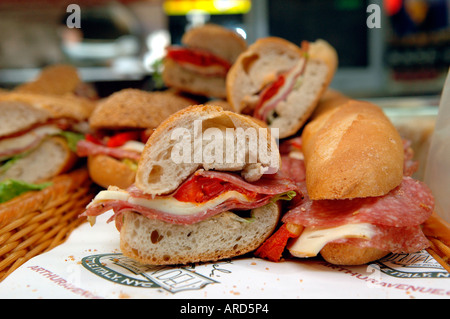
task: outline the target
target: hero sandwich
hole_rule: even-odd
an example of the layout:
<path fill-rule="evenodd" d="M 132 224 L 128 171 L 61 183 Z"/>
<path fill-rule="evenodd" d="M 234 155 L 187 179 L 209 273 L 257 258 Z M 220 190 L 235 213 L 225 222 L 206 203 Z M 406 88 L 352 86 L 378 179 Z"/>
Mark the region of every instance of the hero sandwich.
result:
<path fill-rule="evenodd" d="M 92 218 L 112 209 L 114 213 L 111 218 L 120 232 L 120 246 L 124 254 L 145 264 L 182 264 L 223 259 L 244 254 L 254 250 L 274 231 L 280 216 L 279 199 L 295 197 L 296 185 L 279 174 L 280 160 L 278 148 L 272 136 L 252 119 L 214 106 L 192 106 L 171 116 L 156 129 L 147 142 L 138 165 L 135 184 L 126 190 L 113 187 L 99 193 L 89 205 L 83 215 Z M 253 161 L 249 146 L 243 154 L 243 161 L 226 161 L 218 159 L 236 155 L 234 150 L 228 154 L 224 147 L 224 141 L 216 137 L 223 133 L 234 145 L 243 140 L 230 133 L 239 128 L 256 132 L 256 138 L 266 142 L 260 145 L 266 153 L 274 155 L 268 158 L 257 155 Z M 217 152 L 215 156 L 204 158 L 200 161 L 178 161 L 176 155 L 193 159 L 199 155 L 207 153 L 213 149 Z M 200 134 L 204 138 L 198 143 Z"/>

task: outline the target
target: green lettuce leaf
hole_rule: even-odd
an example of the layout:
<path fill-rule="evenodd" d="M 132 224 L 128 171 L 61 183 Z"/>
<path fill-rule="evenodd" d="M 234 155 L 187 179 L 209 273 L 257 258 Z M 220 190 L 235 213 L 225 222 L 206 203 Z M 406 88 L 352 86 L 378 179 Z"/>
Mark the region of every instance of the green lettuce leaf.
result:
<path fill-rule="evenodd" d="M 12 199 L 26 192 L 33 190 L 41 190 L 51 185 L 53 182 L 48 182 L 44 183 L 36 184 L 27 183 L 22 181 L 11 179 L 0 182 L 0 203 L 3 203 Z"/>
<path fill-rule="evenodd" d="M 290 191 L 274 196 L 271 201 L 273 202 L 277 202 L 279 200 L 285 200 L 289 201 L 293 199 L 297 194 L 295 191 Z"/>
<path fill-rule="evenodd" d="M 70 151 L 76 152 L 77 147 L 77 143 L 86 137 L 83 134 L 69 131 L 63 131 L 58 134 L 60 135 L 66 139 L 69 147 L 72 150 Z"/>

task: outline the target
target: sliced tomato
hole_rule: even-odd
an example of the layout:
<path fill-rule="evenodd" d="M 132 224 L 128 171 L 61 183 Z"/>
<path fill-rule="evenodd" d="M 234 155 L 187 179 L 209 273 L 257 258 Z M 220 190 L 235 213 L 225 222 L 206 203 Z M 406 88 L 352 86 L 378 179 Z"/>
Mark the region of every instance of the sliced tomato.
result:
<path fill-rule="evenodd" d="M 188 63 L 193 64 L 199 66 L 206 66 L 219 65 L 223 67 L 227 70 L 232 66 L 228 61 L 217 56 L 208 51 L 183 47 L 172 46 L 167 49 L 167 57 L 181 63 Z"/>
<path fill-rule="evenodd" d="M 85 139 L 88 141 L 98 145 L 105 145 L 102 140 L 102 139 L 97 137 L 92 134 L 87 133 L 86 135 L 85 133 Z"/>
<path fill-rule="evenodd" d="M 285 249 L 288 241 L 291 238 L 297 238 L 301 233 L 302 227 L 297 225 L 291 224 L 284 224 L 255 251 L 255 256 L 275 262 L 280 260 Z"/>
<path fill-rule="evenodd" d="M 123 145 L 127 142 L 133 140 L 140 140 L 141 135 L 141 131 L 126 131 L 128 132 L 124 132 L 118 133 L 109 138 L 107 145 L 109 147 L 118 147 Z"/>
<path fill-rule="evenodd" d="M 263 119 L 262 117 L 264 117 L 260 113 L 262 108 L 266 101 L 267 101 L 277 94 L 277 93 L 281 87 L 285 84 L 285 79 L 286 79 L 284 74 L 282 74 L 278 76 L 278 77 L 275 81 L 270 84 L 265 88 L 263 90 L 260 95 L 260 98 L 256 107 L 255 106 L 254 115 L 256 118 Z"/>
<path fill-rule="evenodd" d="M 175 198 L 180 201 L 186 202 L 190 202 L 203 203 L 212 199 L 227 191 L 231 191 L 232 190 L 237 191 L 245 195 L 250 198 L 258 198 L 258 193 L 251 192 L 227 182 L 225 182 L 219 179 L 199 176 L 196 176 L 184 183 L 177 191 L 173 196 Z"/>

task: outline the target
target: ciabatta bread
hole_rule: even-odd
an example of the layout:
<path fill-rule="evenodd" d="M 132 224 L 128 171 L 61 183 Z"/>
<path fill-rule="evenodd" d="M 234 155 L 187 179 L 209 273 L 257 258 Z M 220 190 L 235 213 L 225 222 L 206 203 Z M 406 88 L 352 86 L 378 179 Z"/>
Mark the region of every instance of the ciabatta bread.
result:
<path fill-rule="evenodd" d="M 154 129 L 164 120 L 174 113 L 196 103 L 191 99 L 183 96 L 171 91 L 159 91 L 151 92 L 135 89 L 124 89 L 114 93 L 100 102 L 95 109 L 89 119 L 89 125 L 93 131 L 109 130 L 114 131 L 133 129 Z M 134 183 L 136 173 L 134 169 L 122 161 L 107 155 L 96 155 L 88 156 L 88 168 L 90 176 L 95 183 L 106 188 L 112 185 L 125 189 Z"/>
<path fill-rule="evenodd" d="M 226 82 L 227 90 L 227 99 L 236 112 L 252 114 L 260 98 L 260 93 L 266 86 L 275 81 L 280 74 L 290 71 L 300 64 L 305 62 L 306 66 L 302 75 L 289 93 L 275 107 L 276 116 L 270 120 L 269 127 L 279 128 L 279 138 L 285 138 L 298 132 L 313 111 L 322 95 L 328 87 L 335 73 L 338 62 L 336 51 L 325 40 L 318 40 L 309 44 L 307 53 L 291 42 L 277 37 L 266 37 L 258 40 L 248 47 L 246 51 L 241 54 L 228 73 Z"/>
<path fill-rule="evenodd" d="M 172 115 L 157 128 L 148 141 L 141 156 L 136 176 L 136 185 L 146 193 L 159 195 L 168 193 L 174 190 L 189 176 L 200 168 L 240 172 L 247 181 L 256 181 L 265 173 L 276 173 L 280 166 L 280 156 L 275 140 L 270 134 L 270 130 L 263 128 L 250 118 L 233 112 L 225 111 L 219 107 L 208 105 L 195 105 L 182 110 Z M 206 161 L 204 150 L 210 142 L 203 135 L 210 128 L 214 128 L 218 135 L 226 138 L 226 130 L 230 128 L 234 135 L 229 135 L 231 143 L 235 146 L 234 150 L 229 149 L 224 145 L 223 152 L 212 158 L 210 162 Z M 253 132 L 257 138 L 246 143 L 242 140 L 238 141 L 239 137 L 237 127 L 244 132 Z M 261 152 L 254 153 L 253 151 L 259 148 L 259 139 L 266 139 L 268 143 L 264 147 L 264 153 L 268 155 L 267 158 L 263 158 Z M 236 153 L 242 149 L 245 154 L 245 161 L 238 160 Z M 173 159 L 176 155 L 187 156 L 185 161 L 178 162 Z M 237 150 L 236 145 L 241 142 L 245 143 L 245 148 Z M 230 157 L 235 160 L 227 161 Z M 249 158 L 254 160 L 249 162 Z"/>
<path fill-rule="evenodd" d="M 280 214 L 280 209 L 277 204 L 271 203 L 251 211 L 255 219 L 250 222 L 244 221 L 232 212 L 224 212 L 192 225 L 179 225 L 171 224 L 155 219 L 150 219 L 132 212 L 124 213 L 124 221 L 120 234 L 120 247 L 124 254 L 142 263 L 162 265 L 167 264 L 183 264 L 196 262 L 211 261 L 239 256 L 254 250 L 262 244 L 273 231 L 278 221 Z"/>
<path fill-rule="evenodd" d="M 247 43 L 240 35 L 233 31 L 222 26 L 211 24 L 207 24 L 189 29 L 183 36 L 181 42 L 184 47 L 203 50 L 227 61 L 231 64 L 235 62 L 240 53 L 246 49 Z M 223 99 L 226 98 L 226 85 L 225 78 L 221 75 L 205 75 L 195 71 L 195 67 L 187 68 L 170 59 L 165 58 L 162 75 L 165 85 L 192 94 Z"/>

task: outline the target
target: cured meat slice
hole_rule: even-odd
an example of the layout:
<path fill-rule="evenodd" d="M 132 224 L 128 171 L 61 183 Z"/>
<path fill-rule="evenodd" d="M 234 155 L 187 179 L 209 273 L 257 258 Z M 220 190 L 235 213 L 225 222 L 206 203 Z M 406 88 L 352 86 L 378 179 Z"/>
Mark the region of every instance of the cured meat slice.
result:
<path fill-rule="evenodd" d="M 171 46 L 167 48 L 167 53 L 166 57 L 175 61 L 184 67 L 190 70 L 204 75 L 217 76 L 225 76 L 232 65 L 227 61 L 205 50 L 189 48 L 177 46 Z"/>
<path fill-rule="evenodd" d="M 240 188 L 257 193 L 257 196 L 244 200 L 233 197 L 228 198 L 222 202 L 212 207 L 206 203 L 199 204 L 199 211 L 193 214 L 178 214 L 167 212 L 137 204 L 126 200 L 117 200 L 113 199 L 107 200 L 94 201 L 81 216 L 97 216 L 112 209 L 115 214 L 111 220 L 119 216 L 126 211 L 133 211 L 141 214 L 149 218 L 156 218 L 170 223 L 179 224 L 191 224 L 199 222 L 207 218 L 225 211 L 234 210 L 248 210 L 263 206 L 269 203 L 276 196 L 291 191 L 295 191 L 299 188 L 289 180 L 281 177 L 277 174 L 265 176 L 257 182 L 253 183 L 249 183 L 243 180 L 239 175 L 231 173 L 199 170 L 192 177 L 187 180 L 171 195 L 153 197 L 153 195 L 145 194 L 136 187 L 132 186 L 124 193 L 133 198 L 150 200 L 155 199 L 169 199 L 174 200 L 174 194 L 193 178 L 199 175 L 219 179 L 225 182 L 233 183 L 236 190 Z"/>
<path fill-rule="evenodd" d="M 140 153 L 138 152 L 127 150 L 120 148 L 114 148 L 101 145 L 85 140 L 82 140 L 77 143 L 77 155 L 81 157 L 92 155 L 97 155 L 101 154 L 108 155 L 115 158 L 120 159 L 127 158 L 132 159 L 138 161 L 140 157 Z"/>
<path fill-rule="evenodd" d="M 370 240 L 364 239 L 351 238 L 335 240 L 333 243 L 345 243 L 364 248 L 368 247 L 376 248 L 394 253 L 413 253 L 429 247 L 429 241 L 423 233 L 419 224 L 414 226 L 402 227 L 374 226 L 374 235 Z"/>
<path fill-rule="evenodd" d="M 432 213 L 434 206 L 434 199 L 429 189 L 424 184 L 409 177 L 404 177 L 402 183 L 385 196 L 339 200 L 323 200 L 313 201 L 306 197 L 302 203 L 287 213 L 283 218 L 283 222 L 289 222 L 308 227 L 332 227 L 352 223 L 371 223 L 369 224 L 397 227 L 403 227 L 421 224 L 426 221 Z"/>

